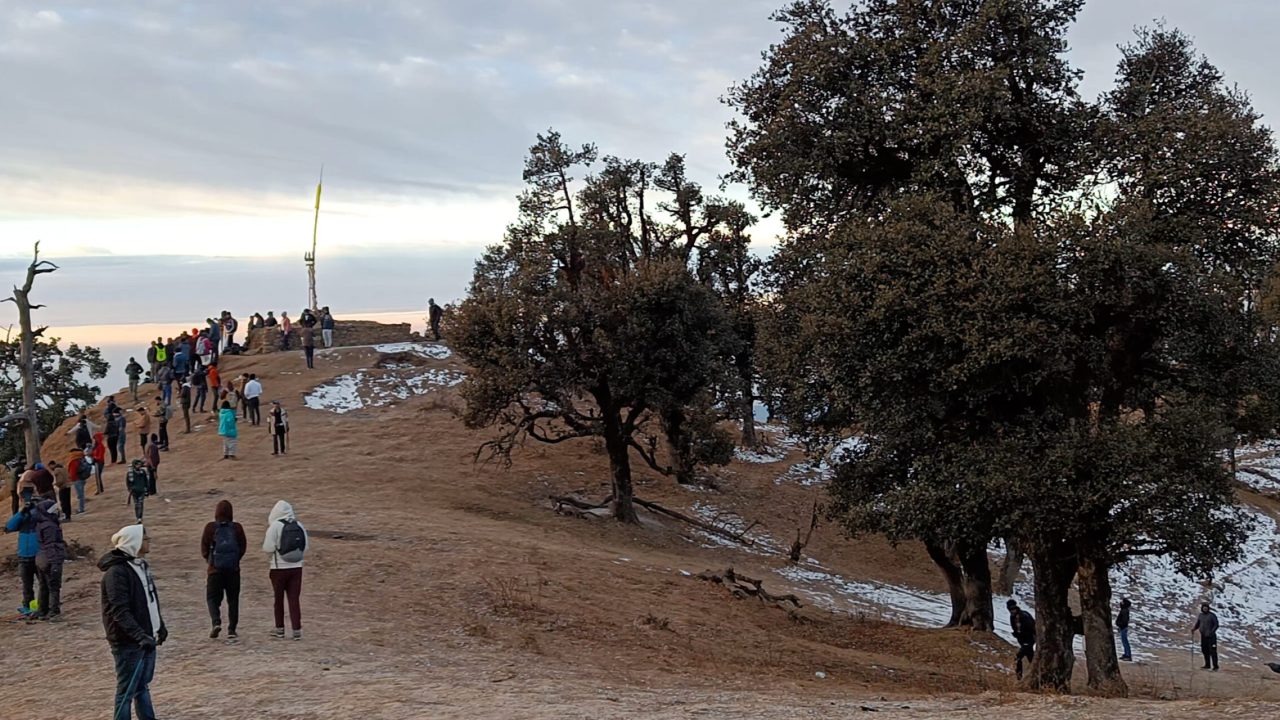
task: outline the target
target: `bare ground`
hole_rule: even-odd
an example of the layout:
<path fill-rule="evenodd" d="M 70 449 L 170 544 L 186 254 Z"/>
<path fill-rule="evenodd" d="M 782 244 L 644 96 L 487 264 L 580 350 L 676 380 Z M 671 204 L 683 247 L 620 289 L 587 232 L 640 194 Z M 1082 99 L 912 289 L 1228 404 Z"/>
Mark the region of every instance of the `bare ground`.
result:
<path fill-rule="evenodd" d="M 1011 649 L 996 637 L 895 626 L 863 613 L 831 613 L 808 606 L 793 615 L 683 575 L 731 565 L 760 578 L 772 592 L 788 592 L 784 580 L 768 571 L 785 560 L 712 545 L 687 527 L 646 515 L 642 527 L 556 516 L 547 496 L 572 491 L 594 498 L 606 494 L 607 467 L 590 442 L 526 449 L 510 468 L 473 463 L 472 453 L 486 435 L 466 430 L 451 412 L 458 400 L 448 389 L 398 404 L 340 415 L 301 408 L 301 395 L 319 382 L 378 361 L 376 352 L 358 349 L 320 355 L 317 370 L 307 373 L 298 354 L 225 359 L 224 377 L 249 369 L 262 376 L 268 399 L 281 398 L 290 409 L 293 446 L 286 457 L 272 457 L 266 429 L 242 425 L 239 462 L 220 461 L 220 442 L 211 423 L 183 436 L 178 419 L 160 474 L 160 497 L 148 500 L 147 519 L 170 641 L 161 649 L 153 695 L 162 717 L 203 718 L 687 718 L 903 717 L 1136 718 L 1260 717 L 1280 710 L 1280 693 L 1266 670 L 1228 664 L 1220 675 L 1196 674 L 1183 656 L 1126 668 L 1135 699 L 1120 701 L 1018 694 L 997 663 L 1008 663 Z M 83 559 L 66 566 L 63 625 L 0 624 L 0 664 L 7 670 L 0 696 L 3 717 L 95 718 L 109 715 L 115 678 L 100 623 L 97 568 Z M 785 466 L 735 463 L 720 474 L 720 491 L 695 494 L 639 472 L 639 494 L 685 511 L 699 499 L 752 520 L 785 546 L 806 521 L 817 490 L 773 481 Z M 239 645 L 210 640 L 198 537 L 217 500 L 230 499 L 251 540 L 244 568 Z M 267 564 L 257 549 L 270 507 L 279 498 L 291 500 L 312 536 L 303 589 L 304 641 L 273 641 Z M 920 552 L 872 540 L 851 542 L 823 525 L 806 552 L 847 577 L 871 577 L 936 590 L 938 581 Z M 103 552 L 113 531 L 132 520 L 123 492 L 123 465 L 108 468 L 107 492 L 65 528 L 67 537 Z M 17 578 L 0 574 L 0 607 L 17 607 Z M 62 457 L 66 438 L 50 439 L 51 457 Z M 0 550 L 11 554 L 13 537 L 4 537 Z M 461 369 L 454 360 L 432 364 Z"/>

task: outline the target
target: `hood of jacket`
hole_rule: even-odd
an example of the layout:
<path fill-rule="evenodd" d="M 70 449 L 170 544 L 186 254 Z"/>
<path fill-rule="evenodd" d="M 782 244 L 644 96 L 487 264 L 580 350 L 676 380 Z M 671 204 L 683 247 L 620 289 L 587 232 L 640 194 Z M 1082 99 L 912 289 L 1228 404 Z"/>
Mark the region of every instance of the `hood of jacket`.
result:
<path fill-rule="evenodd" d="M 54 500 L 43 500 L 36 505 L 32 515 L 37 521 L 46 520 L 58 523 L 61 519 L 61 515 L 58 509 L 58 503 Z"/>
<path fill-rule="evenodd" d="M 291 504 L 283 500 L 279 500 L 272 509 L 269 515 L 269 523 L 274 523 L 281 520 L 295 520 L 296 518 Z"/>
<path fill-rule="evenodd" d="M 136 557 L 142 546 L 145 530 L 140 523 L 123 527 L 111 537 L 111 542 L 115 550 L 124 554 L 127 560 Z"/>
<path fill-rule="evenodd" d="M 233 505 L 227 500 L 220 500 L 215 507 L 215 521 L 224 522 L 233 522 Z"/>
<path fill-rule="evenodd" d="M 101 556 L 96 566 L 104 572 L 116 565 L 128 563 L 132 558 L 121 550 L 114 549 Z"/>

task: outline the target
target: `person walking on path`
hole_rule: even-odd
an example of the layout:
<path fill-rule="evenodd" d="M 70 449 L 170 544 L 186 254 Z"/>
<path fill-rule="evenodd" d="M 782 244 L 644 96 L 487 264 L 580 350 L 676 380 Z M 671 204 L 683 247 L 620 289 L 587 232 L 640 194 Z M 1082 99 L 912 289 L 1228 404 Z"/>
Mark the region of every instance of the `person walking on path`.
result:
<path fill-rule="evenodd" d="M 190 417 L 192 406 L 192 387 L 189 380 L 182 384 L 179 393 L 179 402 L 183 417 L 185 426 L 184 434 L 191 434 L 191 428 Z"/>
<path fill-rule="evenodd" d="M 320 323 L 324 347 L 328 348 L 332 347 L 334 338 L 335 321 L 327 305 L 321 310 Z"/>
<path fill-rule="evenodd" d="M 35 507 L 33 503 L 28 502 L 5 523 L 4 533 L 18 532 L 16 554 L 21 585 L 22 601 L 19 613 L 25 616 L 31 612 L 31 604 L 35 597 L 36 559 L 39 549 L 39 543 L 36 533 L 36 520 L 34 516 Z"/>
<path fill-rule="evenodd" d="M 84 513 L 85 509 L 85 490 L 87 481 L 93 476 L 93 466 L 92 459 L 88 452 L 92 450 L 91 446 L 84 451 L 73 450 L 69 455 L 66 467 L 75 493 L 77 506 L 76 514 Z"/>
<path fill-rule="evenodd" d="M 1023 675 L 1023 662 L 1024 658 L 1028 663 L 1034 662 L 1036 636 L 1035 621 L 1033 616 L 1025 610 L 1020 609 L 1015 600 L 1011 599 L 1005 604 L 1010 614 L 1010 626 L 1019 648 L 1016 658 L 1016 677 L 1020 680 Z"/>
<path fill-rule="evenodd" d="M 126 454 L 126 450 L 128 434 L 128 422 L 125 412 L 120 412 L 116 418 L 117 432 L 116 449 L 118 452 L 118 460 L 116 454 L 113 452 L 113 464 L 117 462 L 123 464 L 127 462 Z"/>
<path fill-rule="evenodd" d="M 1131 602 L 1128 598 L 1123 598 L 1120 604 L 1120 611 L 1117 616 L 1115 623 L 1118 632 L 1122 647 L 1122 654 L 1119 659 L 1123 661 L 1132 661 L 1132 653 L 1129 638 L 1129 633 Z"/>
<path fill-rule="evenodd" d="M 72 483 L 68 468 L 63 466 L 56 461 L 50 460 L 49 465 L 54 478 L 54 488 L 56 492 L 56 499 L 66 520 L 70 520 L 72 512 Z M 82 452 L 79 457 L 83 457 Z"/>
<path fill-rule="evenodd" d="M 140 448 L 145 453 L 148 442 L 151 436 L 150 432 L 152 423 L 150 414 L 145 406 L 137 407 L 138 421 L 136 425 L 136 430 L 140 437 Z"/>
<path fill-rule="evenodd" d="M 168 635 L 160 610 L 157 589 L 152 571 L 145 559 L 150 549 L 150 539 L 141 523 L 122 528 L 110 538 L 114 549 L 100 557 L 98 567 L 103 573 L 101 584 L 102 617 L 107 641 L 113 654 L 116 678 L 115 720 L 130 720 L 135 709 L 140 720 L 152 720 L 156 718 L 150 694 L 150 685 L 154 678 L 157 647 L 163 645 Z"/>
<path fill-rule="evenodd" d="M 103 433 L 97 433 L 94 438 L 90 456 L 94 466 L 94 474 L 96 487 L 94 495 L 98 495 L 102 494 L 104 490 L 103 479 L 103 467 L 106 461 L 106 455 L 108 443 Z"/>
<path fill-rule="evenodd" d="M 240 562 L 247 551 L 247 539 L 241 524 L 233 521 L 233 506 L 228 500 L 221 500 L 215 506 L 214 521 L 205 525 L 201 540 L 201 553 L 207 563 L 206 599 L 212 623 L 210 637 L 216 639 L 220 634 L 222 625 L 220 612 L 222 600 L 225 595 L 227 606 L 227 641 L 234 643 L 237 639 L 240 585 Z"/>
<path fill-rule="evenodd" d="M 248 405 L 248 418 L 253 425 L 257 426 L 261 424 L 260 407 L 260 400 L 263 390 L 261 383 L 256 379 L 256 374 L 249 374 L 248 379 L 244 387 L 244 396 Z"/>
<path fill-rule="evenodd" d="M 284 605 L 287 599 L 293 639 L 300 640 L 302 636 L 300 600 L 304 554 L 308 544 L 308 537 L 304 527 L 297 519 L 291 504 L 280 499 L 270 512 L 262 549 L 269 554 L 269 576 L 274 592 L 274 612 L 275 628 L 272 635 L 276 638 L 285 638 L 284 617 Z"/>
<path fill-rule="evenodd" d="M 307 369 L 314 369 L 314 354 L 315 350 L 314 327 L 303 326 L 299 331 Z"/>
<path fill-rule="evenodd" d="M 126 475 L 127 502 L 134 504 L 135 518 L 138 523 L 142 523 L 146 497 L 149 485 L 149 473 L 142 459 L 136 457 Z"/>
<path fill-rule="evenodd" d="M 194 395 L 191 405 L 193 411 L 200 413 L 206 412 L 205 408 L 208 392 L 208 370 L 212 369 L 212 365 L 207 368 L 205 367 L 198 368 L 193 372 L 189 381 Z"/>
<path fill-rule="evenodd" d="M 1217 634 L 1219 627 L 1219 620 L 1207 602 L 1201 604 L 1200 613 L 1192 629 L 1193 636 L 1198 630 L 1200 634 L 1201 653 L 1204 659 L 1203 669 L 1208 670 L 1219 671 L 1217 644 Z"/>
<path fill-rule="evenodd" d="M 219 427 L 218 434 L 223 437 L 224 459 L 231 459 L 235 461 L 238 441 L 237 416 L 229 401 L 223 401 L 219 416 Z"/>
<path fill-rule="evenodd" d="M 111 464 L 115 464 L 119 461 L 120 439 L 120 418 L 123 414 L 120 410 L 117 413 L 108 417 L 106 422 L 105 433 L 105 449 L 109 451 L 111 459 Z"/>
<path fill-rule="evenodd" d="M 278 400 L 274 400 L 269 414 L 269 431 L 273 440 L 273 455 L 285 454 L 289 427 L 287 413 Z"/>
<path fill-rule="evenodd" d="M 128 387 L 134 403 L 138 402 L 138 388 L 143 371 L 143 367 L 138 363 L 134 357 L 130 357 L 130 361 L 126 366 L 125 371 L 128 378 Z"/>
<path fill-rule="evenodd" d="M 61 620 L 61 593 L 63 564 L 66 559 L 66 549 L 57 508 L 52 500 L 44 500 L 38 504 L 33 514 L 38 547 L 36 558 L 36 570 L 39 581 L 36 619 L 46 620 L 57 622 Z"/>
<path fill-rule="evenodd" d="M 145 462 L 148 476 L 147 495 L 152 496 L 157 494 L 157 480 L 158 466 L 160 463 L 160 448 L 158 444 L 156 435 L 153 434 L 151 441 L 145 453 Z"/>
<path fill-rule="evenodd" d="M 443 314 L 443 310 L 440 306 L 436 304 L 434 298 L 429 298 L 429 323 L 435 342 L 441 341 L 440 325 Z"/>

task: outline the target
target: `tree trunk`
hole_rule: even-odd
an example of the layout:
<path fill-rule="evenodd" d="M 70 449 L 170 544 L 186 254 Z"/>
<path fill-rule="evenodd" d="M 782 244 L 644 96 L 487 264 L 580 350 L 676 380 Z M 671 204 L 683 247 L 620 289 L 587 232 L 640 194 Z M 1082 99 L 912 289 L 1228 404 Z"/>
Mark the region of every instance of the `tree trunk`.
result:
<path fill-rule="evenodd" d="M 951 616 L 945 627 L 956 627 L 960 625 L 966 609 L 967 601 L 962 570 L 957 563 L 953 562 L 947 550 L 941 545 L 925 541 L 926 550 L 930 558 L 942 573 L 947 584 L 951 602 Z"/>
<path fill-rule="evenodd" d="M 745 362 L 740 358 L 738 364 L 738 371 L 741 383 L 741 419 L 742 423 L 741 440 L 741 446 L 748 448 L 754 448 L 758 446 L 758 442 L 755 429 L 754 410 L 755 389 L 752 380 L 751 365 L 749 355 Z"/>
<path fill-rule="evenodd" d="M 972 544 L 961 544 L 957 549 L 961 568 L 964 574 L 963 585 L 965 608 L 960 624 L 972 627 L 974 630 L 994 632 L 994 617 L 990 567 L 985 547 Z"/>
<path fill-rule="evenodd" d="M 1068 592 L 1076 571 L 1076 557 L 1071 548 L 1060 542 L 1038 540 L 1028 543 L 1027 552 L 1032 562 L 1034 577 L 1037 641 L 1035 657 L 1029 674 L 1025 676 L 1024 683 L 1028 688 L 1069 692 L 1075 659 L 1073 651 L 1074 623 L 1068 600 Z"/>
<path fill-rule="evenodd" d="M 1109 578 L 1109 564 L 1082 553 L 1078 569 L 1077 582 L 1081 603 L 1084 628 L 1086 665 L 1088 673 L 1088 686 L 1095 692 L 1110 697 L 1127 697 L 1128 688 L 1120 673 L 1112 626 L 1111 605 L 1111 588 Z"/>
<path fill-rule="evenodd" d="M 38 409 L 36 401 L 35 374 L 33 360 L 35 334 L 31 318 L 32 307 L 29 296 L 36 276 L 56 270 L 57 266 L 46 261 L 42 262 L 38 259 L 39 241 L 34 246 L 34 257 L 28 269 L 24 285 L 20 288 L 14 287 L 12 300 L 18 308 L 21 331 L 20 362 L 23 381 L 23 405 L 25 413 L 24 427 L 26 450 L 26 459 L 28 466 L 41 462 L 41 444 Z"/>
<path fill-rule="evenodd" d="M 1020 544 L 1013 540 L 1005 539 L 1006 554 L 994 582 L 994 590 L 997 594 L 1009 596 L 1013 594 L 1014 587 L 1019 576 L 1025 558 L 1025 554 Z"/>
<path fill-rule="evenodd" d="M 673 408 L 662 411 L 662 423 L 673 474 L 678 484 L 693 485 L 697 482 L 693 452 L 692 438 L 687 430 L 683 408 Z"/>
<path fill-rule="evenodd" d="M 606 449 L 610 461 L 612 480 L 612 499 L 610 507 L 614 518 L 620 522 L 639 523 L 634 507 L 628 443 L 622 429 L 622 423 L 617 408 L 607 408 L 604 413 L 604 437 Z"/>

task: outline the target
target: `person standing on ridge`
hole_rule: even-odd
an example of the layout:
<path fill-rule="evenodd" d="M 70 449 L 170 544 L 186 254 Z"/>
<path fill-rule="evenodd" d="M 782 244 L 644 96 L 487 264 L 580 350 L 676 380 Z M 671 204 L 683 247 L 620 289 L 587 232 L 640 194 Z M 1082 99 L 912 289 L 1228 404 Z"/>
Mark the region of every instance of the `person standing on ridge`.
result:
<path fill-rule="evenodd" d="M 216 639 L 219 635 L 222 627 L 220 608 L 224 594 L 227 602 L 228 629 L 227 640 L 232 643 L 237 641 L 237 633 L 240 587 L 240 563 L 247 550 L 247 539 L 241 524 L 233 521 L 233 506 L 228 500 L 217 502 L 214 521 L 205 526 L 201 539 L 201 553 L 207 563 L 206 599 L 212 623 L 210 637 Z"/>
<path fill-rule="evenodd" d="M 238 329 L 238 321 L 231 315 L 229 311 L 223 311 L 223 319 L 222 321 L 223 335 L 225 342 L 223 348 L 227 349 L 234 345 L 235 339 L 235 334 Z"/>
<path fill-rule="evenodd" d="M 138 523 L 142 522 L 149 482 L 149 474 L 143 460 L 136 457 L 132 462 L 131 466 L 126 475 L 127 501 L 133 503 L 135 514 L 135 518 Z"/>
<path fill-rule="evenodd" d="M 206 322 L 208 326 L 208 337 L 211 342 L 212 350 L 212 361 L 216 362 L 221 348 L 222 332 L 221 324 L 211 318 L 207 318 Z"/>
<path fill-rule="evenodd" d="M 440 326 L 443 314 L 443 310 L 440 306 L 436 304 L 434 298 L 429 298 L 429 323 L 435 342 L 441 341 Z"/>
<path fill-rule="evenodd" d="M 314 369 L 314 355 L 315 349 L 314 328 L 309 326 L 304 325 L 299 331 L 302 346 L 306 363 L 307 369 Z"/>
<path fill-rule="evenodd" d="M 298 641 L 302 638 L 300 600 L 304 554 L 309 540 L 303 525 L 297 521 L 293 508 L 287 501 L 279 500 L 270 512 L 262 550 L 269 554 L 270 578 L 274 594 L 274 614 L 275 626 L 273 637 L 280 639 L 285 638 L 284 617 L 284 605 L 287 598 L 293 639 Z"/>
<path fill-rule="evenodd" d="M 324 347 L 329 348 L 333 346 L 334 337 L 335 321 L 330 311 L 328 305 L 321 309 L 320 322 Z"/>
<path fill-rule="evenodd" d="M 152 341 L 149 345 L 146 354 L 146 358 L 148 362 L 149 372 L 153 378 L 156 374 L 158 369 L 158 362 L 157 358 L 158 350 L 158 345 L 156 341 Z"/>
<path fill-rule="evenodd" d="M 229 401 L 223 401 L 221 407 L 219 415 L 219 427 L 218 434 L 223 437 L 224 454 L 223 459 L 235 460 L 238 440 L 237 417 L 236 411 L 232 408 Z"/>
<path fill-rule="evenodd" d="M 1220 626 L 1218 618 L 1211 608 L 1208 602 L 1204 602 L 1201 606 L 1199 615 L 1192 629 L 1192 633 L 1199 632 L 1201 649 L 1204 660 L 1202 669 L 1218 671 L 1219 667 L 1217 645 L 1217 633 Z"/>
<path fill-rule="evenodd" d="M 1036 637 L 1035 621 L 1033 616 L 1025 610 L 1020 609 L 1016 601 L 1011 599 L 1005 604 L 1010 614 L 1010 627 L 1019 647 L 1016 657 L 1016 677 L 1020 680 L 1023 675 L 1023 659 L 1030 663 L 1034 661 Z"/>
<path fill-rule="evenodd" d="M 91 457 L 94 467 L 94 474 L 96 487 L 94 495 L 98 495 L 102 494 L 104 490 L 103 479 L 103 471 L 106 459 L 106 455 L 108 443 L 103 433 L 97 433 L 94 437 L 91 453 Z M 114 417 L 108 425 L 114 425 Z"/>
<path fill-rule="evenodd" d="M 174 378 L 174 372 L 172 368 L 167 365 L 162 365 L 159 370 L 156 376 L 155 381 L 158 386 L 165 404 L 169 404 L 172 399 L 172 385 Z"/>
<path fill-rule="evenodd" d="M 162 396 L 156 399 L 157 406 L 154 414 L 158 421 L 158 437 L 160 449 L 166 451 L 169 449 L 169 435 L 167 430 L 167 426 L 173 414 L 171 403 L 171 398 Z M 153 442 L 158 438 L 153 434 L 150 440 Z"/>
<path fill-rule="evenodd" d="M 1122 654 L 1119 659 L 1123 661 L 1132 661 L 1132 655 L 1128 632 L 1130 623 L 1130 615 L 1131 603 L 1128 598 L 1123 598 L 1120 604 L 1120 611 L 1117 616 L 1115 623 L 1115 627 L 1117 628 L 1122 647 Z"/>
<path fill-rule="evenodd" d="M 140 436 L 140 448 L 145 453 L 151 434 L 150 432 L 152 423 L 150 414 L 146 407 L 140 406 L 137 408 L 138 418 L 136 429 Z"/>
<path fill-rule="evenodd" d="M 21 584 L 22 602 L 19 613 L 24 616 L 31 613 L 31 603 L 35 598 L 36 559 L 39 549 L 39 543 L 36 533 L 36 524 L 34 503 L 27 502 L 5 523 L 4 530 L 6 534 L 12 532 L 18 532 L 16 552 L 18 569 Z"/>
<path fill-rule="evenodd" d="M 210 366 L 197 368 L 192 374 L 189 380 L 194 396 L 191 405 L 193 411 L 200 413 L 206 412 L 205 407 L 207 401 L 208 389 L 208 376 L 207 371 L 212 369 L 211 364 Z"/>
<path fill-rule="evenodd" d="M 221 380 L 217 365 L 217 360 L 209 366 L 207 374 L 206 382 L 212 397 L 210 401 L 210 411 L 216 414 L 220 406 L 220 395 L 221 389 L 220 380 Z"/>
<path fill-rule="evenodd" d="M 160 463 L 160 447 L 157 441 L 157 437 L 154 433 L 145 453 L 145 459 L 148 475 L 148 481 L 147 496 L 157 495 L 158 467 Z"/>
<path fill-rule="evenodd" d="M 92 447 L 88 447 L 84 450 L 73 450 L 70 454 L 67 461 L 67 471 L 71 481 L 71 485 L 74 490 L 78 507 L 76 514 L 84 513 L 85 508 L 85 493 L 86 483 L 93 474 L 93 464 L 88 452 Z M 70 495 L 68 495 L 68 505 L 70 505 Z M 68 511 L 68 520 L 71 515 Z"/>
<path fill-rule="evenodd" d="M 179 402 L 185 425 L 184 434 L 191 434 L 191 429 L 190 417 L 192 406 L 192 388 L 190 380 L 182 382 L 179 392 Z"/>
<path fill-rule="evenodd" d="M 71 502 L 72 494 L 71 478 L 67 467 L 60 465 L 57 461 L 51 460 L 48 464 L 54 478 L 54 488 L 56 492 L 56 500 L 67 520 L 71 520 L 72 508 Z M 80 453 L 81 458 L 84 453 Z"/>
<path fill-rule="evenodd" d="M 121 465 L 127 462 L 126 454 L 126 450 L 128 434 L 128 423 L 126 415 L 123 411 L 116 416 L 118 461 Z M 116 457 L 113 453 L 113 462 L 116 462 Z"/>
<path fill-rule="evenodd" d="M 150 685 L 154 677 L 157 646 L 163 645 L 168 635 L 160 610 L 154 577 L 145 559 L 150 549 L 150 539 L 141 523 L 122 528 L 110 538 L 114 549 L 100 557 L 98 567 L 103 573 L 101 584 L 102 617 L 106 636 L 115 662 L 116 686 L 114 720 L 129 720 L 135 708 L 140 720 L 154 720 L 156 716 L 151 702 Z"/>
<path fill-rule="evenodd" d="M 286 352 L 289 348 L 291 335 L 293 330 L 292 323 L 286 312 L 283 310 L 280 318 L 280 349 Z"/>
<path fill-rule="evenodd" d="M 120 439 L 120 420 L 123 415 L 122 411 L 118 410 L 115 414 L 109 415 L 106 422 L 105 435 L 106 449 L 109 450 L 111 458 L 111 464 L 115 465 L 119 461 Z"/>
<path fill-rule="evenodd" d="M 59 622 L 61 618 L 61 593 L 63 570 L 63 564 L 66 559 L 66 548 L 56 504 L 50 500 L 44 500 L 37 505 L 33 515 L 35 519 L 35 530 L 39 548 L 36 557 L 36 568 L 39 584 L 37 619 Z"/>
<path fill-rule="evenodd" d="M 74 427 L 69 430 L 67 434 L 74 434 L 74 443 L 77 448 L 81 450 L 87 447 L 92 441 L 92 435 L 96 430 L 96 426 L 91 427 L 86 415 L 81 414 L 77 423 Z"/>
<path fill-rule="evenodd" d="M 273 440 L 273 455 L 285 454 L 287 437 L 289 428 L 287 413 L 283 408 L 279 400 L 273 400 L 269 415 L 269 430 Z"/>
<path fill-rule="evenodd" d="M 248 418 L 253 426 L 260 425 L 261 420 L 260 411 L 260 399 L 264 389 L 254 373 L 248 374 L 248 379 L 245 384 L 243 393 L 248 405 Z"/>
<path fill-rule="evenodd" d="M 129 363 L 126 366 L 125 371 L 128 378 L 128 387 L 134 403 L 138 402 L 138 390 L 139 384 L 143 370 L 142 366 L 138 363 L 134 357 L 130 357 Z"/>

